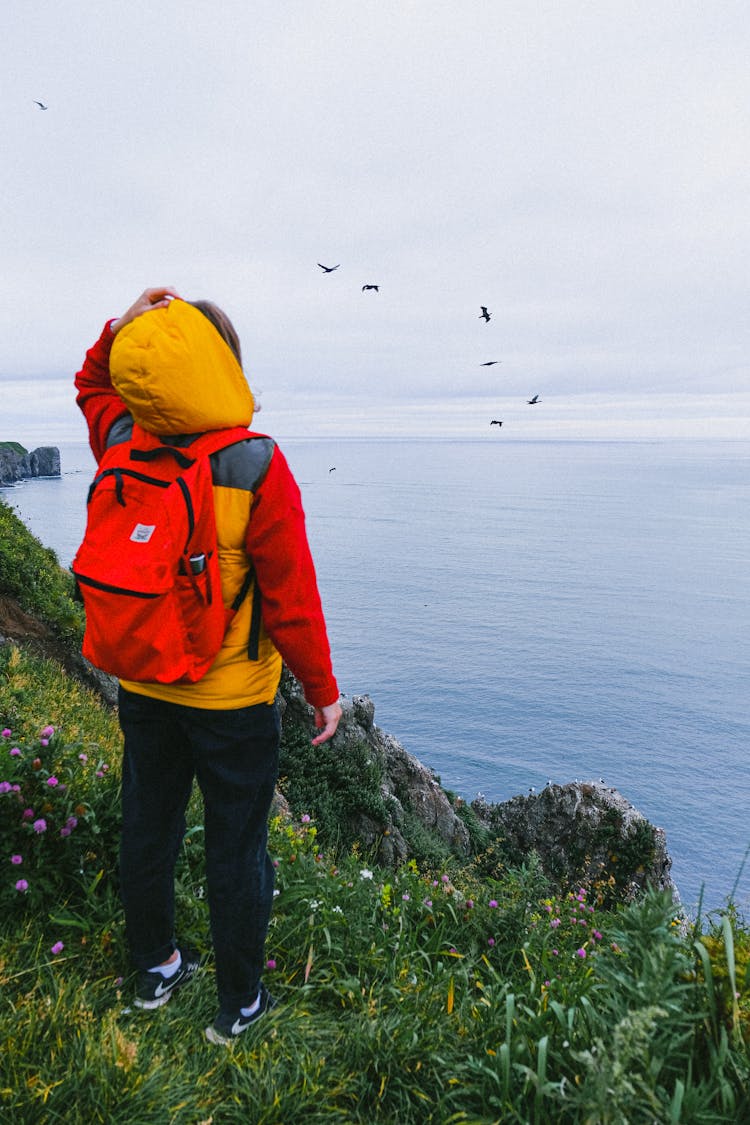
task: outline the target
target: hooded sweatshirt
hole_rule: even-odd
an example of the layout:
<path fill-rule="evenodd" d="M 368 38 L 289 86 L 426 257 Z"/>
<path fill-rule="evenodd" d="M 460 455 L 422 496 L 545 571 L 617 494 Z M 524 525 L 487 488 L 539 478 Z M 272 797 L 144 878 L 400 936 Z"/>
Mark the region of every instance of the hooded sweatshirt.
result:
<path fill-rule="evenodd" d="M 270 437 L 248 431 L 248 439 L 211 455 L 219 559 L 224 605 L 230 606 L 252 562 L 261 597 L 262 624 L 258 660 L 250 660 L 247 651 L 253 595 L 252 588 L 232 622 L 219 653 L 209 671 L 197 683 L 165 685 L 122 681 L 126 690 L 175 703 L 207 709 L 231 709 L 274 701 L 283 660 L 302 683 L 308 703 L 319 708 L 338 700 L 338 687 L 332 671 L 328 639 L 307 536 L 300 494 L 284 456 Z M 109 321 L 75 377 L 78 404 L 87 420 L 91 449 L 98 463 L 107 447 L 130 438 L 133 420 L 149 432 L 189 446 L 190 437 L 206 431 L 250 424 L 253 413 L 253 396 L 235 355 L 204 314 L 177 298 L 166 307 L 145 312 L 113 336 Z"/>

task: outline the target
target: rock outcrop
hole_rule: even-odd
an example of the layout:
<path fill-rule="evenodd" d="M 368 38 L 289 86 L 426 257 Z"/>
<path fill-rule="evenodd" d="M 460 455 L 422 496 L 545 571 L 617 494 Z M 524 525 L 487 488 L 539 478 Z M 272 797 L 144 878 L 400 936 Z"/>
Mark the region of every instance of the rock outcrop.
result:
<path fill-rule="evenodd" d="M 59 477 L 61 473 L 60 453 L 58 448 L 53 446 L 39 447 L 30 453 L 15 443 L 0 443 L 0 486 L 9 486 L 23 479 L 42 477 Z"/>
<path fill-rule="evenodd" d="M 472 802 L 472 809 L 511 862 L 520 863 L 533 852 L 539 857 L 544 874 L 557 885 L 569 887 L 576 883 L 610 889 L 619 901 L 630 901 L 649 886 L 676 892 L 670 873 L 672 862 L 667 850 L 665 832 L 650 823 L 620 792 L 601 783 L 577 781 L 563 785 L 549 784 L 538 794 L 514 797 L 508 801 L 493 805 L 479 798 Z"/>
<path fill-rule="evenodd" d="M 540 793 L 491 805 L 479 797 L 468 808 L 474 819 L 475 836 L 480 835 L 501 864 L 520 865 L 535 854 L 547 879 L 563 889 L 579 883 L 611 890 L 613 898 L 628 900 L 648 886 L 676 891 L 670 876 L 671 863 L 663 830 L 652 825 L 616 790 L 594 782 L 548 786 Z M 382 793 L 390 815 L 386 823 L 375 823 L 368 814 L 358 817 L 357 835 L 380 863 L 393 867 L 410 857 L 405 824 L 411 817 L 460 857 L 466 859 L 475 851 L 467 823 L 467 807 L 464 800 L 447 795 L 436 774 L 406 751 L 393 736 L 382 731 L 374 724 L 374 703 L 368 696 L 342 697 L 343 717 L 331 746 L 340 754 L 363 742 L 382 765 Z M 285 671 L 281 689 L 282 704 L 296 720 L 310 724 L 312 713 L 296 680 Z"/>

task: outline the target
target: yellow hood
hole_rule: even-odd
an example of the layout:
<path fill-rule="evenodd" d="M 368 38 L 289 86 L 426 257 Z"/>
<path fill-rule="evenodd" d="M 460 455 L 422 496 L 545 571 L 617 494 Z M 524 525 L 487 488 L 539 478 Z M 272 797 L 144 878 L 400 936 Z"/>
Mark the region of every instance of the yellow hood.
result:
<path fill-rule="evenodd" d="M 110 355 L 110 371 L 113 385 L 128 407 L 134 419 L 143 429 L 160 435 L 194 433 L 240 425 L 249 426 L 253 415 L 253 397 L 241 367 L 230 348 L 204 314 L 183 300 L 175 299 L 166 307 L 146 312 L 124 327 L 115 336 Z"/>

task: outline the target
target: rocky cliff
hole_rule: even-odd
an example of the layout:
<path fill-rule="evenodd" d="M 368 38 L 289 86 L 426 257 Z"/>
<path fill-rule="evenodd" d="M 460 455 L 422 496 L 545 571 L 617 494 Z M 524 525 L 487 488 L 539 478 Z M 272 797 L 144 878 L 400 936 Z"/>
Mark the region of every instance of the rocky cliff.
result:
<path fill-rule="evenodd" d="M 61 473 L 60 453 L 58 448 L 53 446 L 39 447 L 31 452 L 14 442 L 0 443 L 0 486 L 11 485 L 22 479 L 40 477 L 59 477 Z"/>
<path fill-rule="evenodd" d="M 677 891 L 671 879 L 671 862 L 663 830 L 651 824 L 621 793 L 598 782 L 575 782 L 548 786 L 538 794 L 517 797 L 492 805 L 480 797 L 469 803 L 444 791 L 437 776 L 409 753 L 393 736 L 380 730 L 374 722 L 375 705 L 368 695 L 342 699 L 343 717 L 335 737 L 324 751 L 342 759 L 364 745 L 369 757 L 380 763 L 384 816 L 378 819 L 361 811 L 356 818 L 356 835 L 365 849 L 384 865 L 395 866 L 410 858 L 409 830 L 415 823 L 442 841 L 455 856 L 474 862 L 479 870 L 489 874 L 504 866 L 520 866 L 534 856 L 548 881 L 559 888 L 568 889 L 579 883 L 595 887 L 607 898 L 630 901 L 648 886 L 671 890 L 677 900 Z M 311 725 L 312 709 L 305 703 L 301 687 L 286 671 L 280 689 L 286 717 Z"/>

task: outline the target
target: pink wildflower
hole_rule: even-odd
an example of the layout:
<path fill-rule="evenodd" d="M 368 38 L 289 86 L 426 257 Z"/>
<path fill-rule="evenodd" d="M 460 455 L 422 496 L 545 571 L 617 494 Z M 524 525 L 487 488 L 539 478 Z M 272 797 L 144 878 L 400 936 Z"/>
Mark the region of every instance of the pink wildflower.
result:
<path fill-rule="evenodd" d="M 19 879 L 15 885 L 15 889 L 21 893 L 25 893 L 28 889 L 28 882 L 24 879 Z"/>
<path fill-rule="evenodd" d="M 38 818 L 32 825 L 33 829 L 37 834 L 41 834 L 45 832 L 47 828 L 47 824 L 45 818 Z"/>
<path fill-rule="evenodd" d="M 498 904 L 497 900 L 491 899 L 488 904 L 490 908 L 497 908 Z"/>
<path fill-rule="evenodd" d="M 577 950 L 575 955 L 579 958 L 585 959 L 587 955 L 586 949 L 582 947 Z"/>
<path fill-rule="evenodd" d="M 12 747 L 9 752 L 10 756 L 17 757 L 21 756 L 21 750 L 17 747 Z"/>
<path fill-rule="evenodd" d="M 52 737 L 55 732 L 55 728 L 51 725 L 46 725 L 41 732 L 41 736 L 48 739 Z"/>
<path fill-rule="evenodd" d="M 275 970 L 277 966 L 277 963 L 275 959 L 271 958 L 266 961 L 266 968 L 269 970 Z"/>
<path fill-rule="evenodd" d="M 54 776 L 47 777 L 46 783 L 49 787 L 54 788 L 59 784 L 59 780 Z"/>
<path fill-rule="evenodd" d="M 63 951 L 64 947 L 64 943 L 61 941 L 57 941 L 51 948 L 51 953 L 54 955 L 58 955 Z"/>
<path fill-rule="evenodd" d="M 12 855 L 10 860 L 11 864 L 16 865 L 20 865 L 23 861 L 23 857 L 19 854 Z"/>
<path fill-rule="evenodd" d="M 3 738 L 10 738 L 12 733 L 12 731 L 8 728 L 6 728 L 2 730 L 1 734 Z"/>

